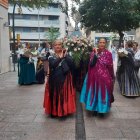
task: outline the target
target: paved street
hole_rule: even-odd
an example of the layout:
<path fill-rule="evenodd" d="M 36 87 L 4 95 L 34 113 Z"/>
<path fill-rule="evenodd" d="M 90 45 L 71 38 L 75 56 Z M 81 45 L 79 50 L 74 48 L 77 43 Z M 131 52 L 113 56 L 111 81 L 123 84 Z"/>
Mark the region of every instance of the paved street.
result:
<path fill-rule="evenodd" d="M 75 140 L 75 137 L 79 134 L 77 129 L 81 129 L 77 125 L 77 114 L 69 115 L 66 117 L 50 119 L 50 115 L 44 114 L 43 104 L 45 85 L 35 85 L 37 84 L 32 85 L 20 86 L 17 84 L 18 82 L 17 72 L 9 72 L 0 76 L 0 140 Z M 86 136 L 86 140 L 140 140 L 140 97 L 134 98 L 128 98 L 121 95 L 120 94 L 118 83 L 116 82 L 114 91 L 115 101 L 112 106 L 111 111 L 105 115 L 105 118 L 98 118 L 100 117 L 95 118 L 92 116 L 92 112 L 85 110 L 84 105 L 83 106 L 83 112 L 79 112 L 82 114 L 83 113 L 84 124 L 83 127 L 85 131 Z"/>

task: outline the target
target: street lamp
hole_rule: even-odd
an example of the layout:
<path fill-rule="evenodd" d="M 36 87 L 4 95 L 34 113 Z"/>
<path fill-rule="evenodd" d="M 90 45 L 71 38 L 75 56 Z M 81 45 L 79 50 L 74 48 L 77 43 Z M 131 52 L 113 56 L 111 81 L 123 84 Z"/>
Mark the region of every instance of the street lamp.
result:
<path fill-rule="evenodd" d="M 12 56 L 14 67 L 14 72 L 15 70 L 15 63 L 17 63 L 17 56 L 16 52 L 15 39 L 15 21 L 14 23 L 15 15 L 15 8 L 17 3 L 15 3 L 13 9 L 13 46 L 14 54 L 12 54 Z"/>
<path fill-rule="evenodd" d="M 1 72 L 2 60 L 1 49 L 0 47 L 0 74 Z M 0 28 L 1 26 L 1 20 L 4 18 L 0 16 L 0 20 L 1 18 L 0 23 Z M 1 35 L 1 31 L 0 33 Z"/>
<path fill-rule="evenodd" d="M 38 26 L 39 38 L 39 47 L 40 45 L 40 30 L 39 17 L 39 8 L 38 10 Z"/>

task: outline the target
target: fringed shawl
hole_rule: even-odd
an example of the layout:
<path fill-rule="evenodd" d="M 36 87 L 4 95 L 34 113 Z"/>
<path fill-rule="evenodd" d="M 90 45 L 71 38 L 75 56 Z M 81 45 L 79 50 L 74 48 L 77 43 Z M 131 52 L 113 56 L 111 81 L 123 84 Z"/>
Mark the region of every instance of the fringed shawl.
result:
<path fill-rule="evenodd" d="M 87 86 L 86 95 L 87 93 L 88 95 L 90 88 L 92 93 L 91 100 L 91 105 L 92 105 L 95 94 L 96 96 L 96 102 L 98 102 L 98 95 L 99 89 L 101 89 L 101 93 L 102 103 L 105 104 L 106 104 L 106 89 L 108 93 L 109 98 L 110 96 L 110 102 L 111 100 L 111 95 L 113 91 L 113 84 L 112 79 L 113 81 L 114 77 L 113 62 L 112 55 L 110 52 L 105 49 L 103 53 L 103 55 L 99 50 L 98 59 L 96 65 L 94 67 L 90 67 L 91 60 L 93 59 L 94 51 L 91 55 L 88 71 Z M 96 90 L 96 95 L 95 93 Z"/>

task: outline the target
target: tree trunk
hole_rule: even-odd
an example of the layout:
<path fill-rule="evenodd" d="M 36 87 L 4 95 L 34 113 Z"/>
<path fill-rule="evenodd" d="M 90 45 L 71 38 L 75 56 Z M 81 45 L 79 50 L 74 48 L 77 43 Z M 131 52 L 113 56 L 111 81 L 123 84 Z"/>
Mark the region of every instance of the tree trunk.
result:
<path fill-rule="evenodd" d="M 122 40 L 124 36 L 124 35 L 120 30 L 119 34 L 120 38 L 119 39 L 119 47 L 121 47 Z"/>

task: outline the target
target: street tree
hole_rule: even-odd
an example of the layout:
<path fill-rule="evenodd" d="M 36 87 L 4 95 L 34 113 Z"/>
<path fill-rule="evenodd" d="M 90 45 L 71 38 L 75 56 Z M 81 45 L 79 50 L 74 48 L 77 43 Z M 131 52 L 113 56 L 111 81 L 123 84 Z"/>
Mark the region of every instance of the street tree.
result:
<path fill-rule="evenodd" d="M 59 29 L 57 29 L 52 26 L 51 26 L 49 31 L 44 34 L 46 35 L 44 35 L 46 38 L 48 42 L 53 43 L 57 38 L 58 40 L 58 38 L 60 35 Z"/>
<path fill-rule="evenodd" d="M 132 29 L 137 29 L 140 25 L 140 2 L 139 0 L 85 0 L 79 4 L 79 11 L 81 15 L 81 21 L 83 26 L 88 27 L 92 30 L 99 30 L 103 32 L 118 32 L 120 37 L 119 41 L 119 45 L 120 45 L 124 35 L 123 31 L 129 31 Z"/>

